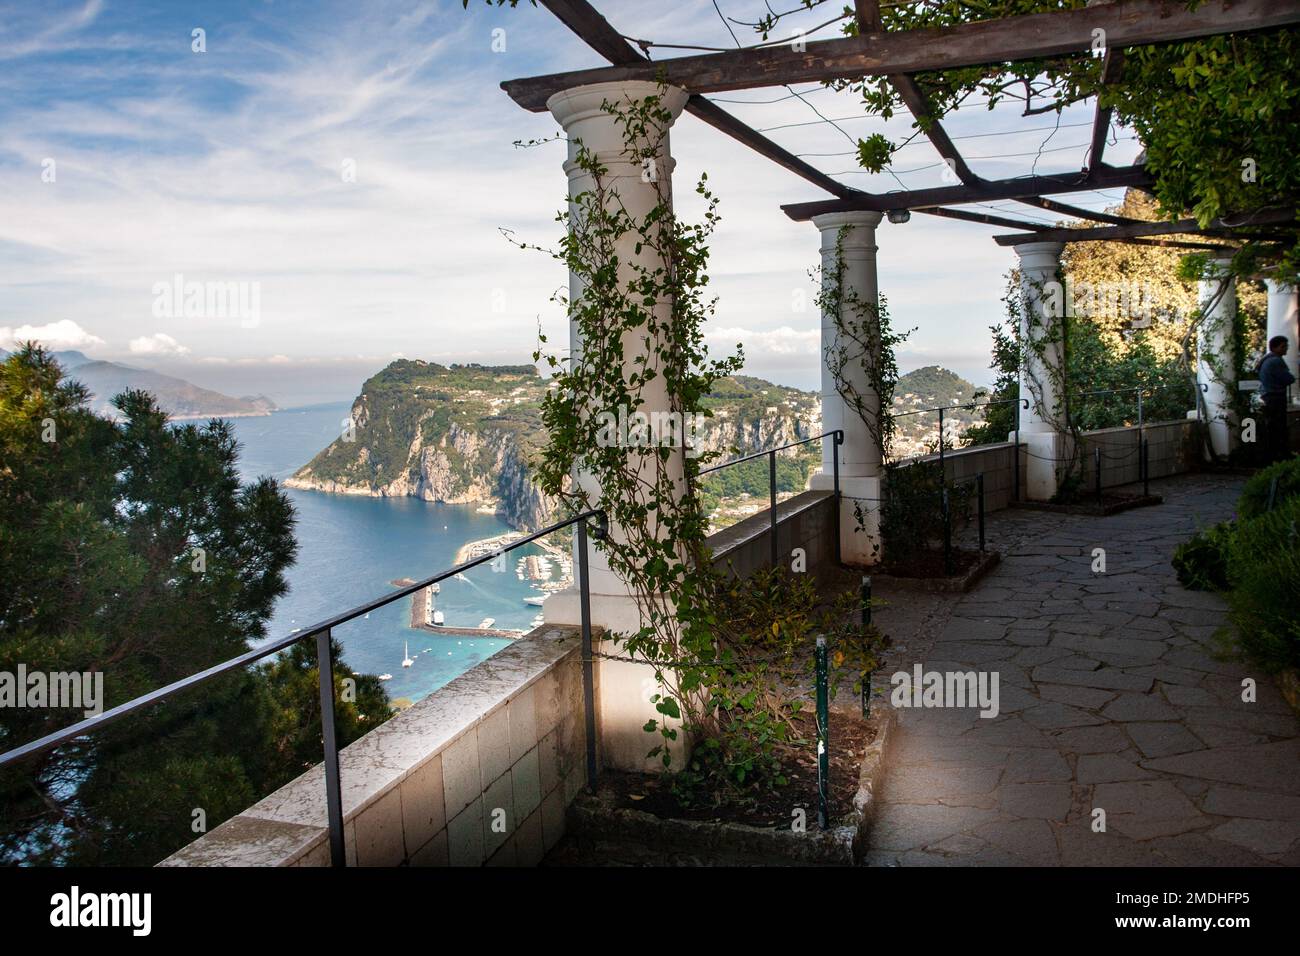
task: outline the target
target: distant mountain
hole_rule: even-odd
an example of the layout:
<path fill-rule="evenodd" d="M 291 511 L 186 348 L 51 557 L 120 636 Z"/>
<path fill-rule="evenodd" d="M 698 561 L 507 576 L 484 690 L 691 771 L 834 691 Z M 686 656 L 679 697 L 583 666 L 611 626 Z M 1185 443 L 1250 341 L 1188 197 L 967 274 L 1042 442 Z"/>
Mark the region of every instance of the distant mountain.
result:
<path fill-rule="evenodd" d="M 954 406 L 971 402 L 979 388 L 951 371 L 938 366 L 926 366 L 900 376 L 894 391 L 893 410 L 896 417 L 895 439 L 891 450 L 894 457 L 906 457 L 931 451 L 937 445 L 938 414 L 934 412 L 920 410 Z M 978 409 L 970 411 L 956 409 L 944 415 L 945 443 L 950 446 L 970 425 L 982 420 L 982 412 Z"/>
<path fill-rule="evenodd" d="M 147 370 L 104 361 L 86 360 L 78 365 L 64 365 L 70 372 L 69 377 L 81 381 L 92 393 L 91 407 L 101 414 L 115 417 L 118 411 L 110 405 L 112 397 L 129 389 L 145 390 L 153 394 L 162 408 L 172 419 L 263 416 L 277 410 L 276 404 L 264 396 L 238 398 L 202 388 L 182 379 Z"/>
<path fill-rule="evenodd" d="M 65 370 L 69 370 L 90 363 L 92 360 L 83 353 L 75 350 L 66 350 L 52 353 L 53 357 L 62 365 Z"/>

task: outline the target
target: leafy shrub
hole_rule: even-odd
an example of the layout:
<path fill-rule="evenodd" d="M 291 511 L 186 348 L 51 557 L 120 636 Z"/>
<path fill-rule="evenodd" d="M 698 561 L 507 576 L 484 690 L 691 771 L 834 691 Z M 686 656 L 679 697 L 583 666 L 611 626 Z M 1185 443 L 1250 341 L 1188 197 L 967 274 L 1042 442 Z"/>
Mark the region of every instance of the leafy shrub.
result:
<path fill-rule="evenodd" d="M 1300 498 L 1293 494 L 1270 512 L 1238 523 L 1229 540 L 1228 556 L 1229 602 L 1240 645 L 1247 654 L 1271 672 L 1286 667 L 1300 667 Z"/>
<path fill-rule="evenodd" d="M 886 465 L 885 491 L 881 504 L 881 532 L 886 560 L 891 563 L 903 562 L 940 543 L 943 535 L 942 495 L 945 484 L 948 492 L 950 521 L 954 532 L 970 520 L 971 502 L 975 489 L 973 482 L 945 483 L 937 460 Z"/>
<path fill-rule="evenodd" d="M 1269 491 L 1274 479 L 1278 481 L 1275 497 L 1274 508 L 1280 507 L 1287 499 L 1293 499 L 1300 495 L 1300 458 L 1294 458 L 1276 463 L 1258 472 L 1246 482 L 1238 502 L 1238 516 L 1243 519 L 1255 518 L 1263 514 L 1268 506 Z"/>
<path fill-rule="evenodd" d="M 1229 587 L 1227 567 L 1229 549 L 1232 542 L 1234 527 L 1231 522 L 1224 522 L 1198 532 L 1189 540 L 1176 548 L 1172 563 L 1177 573 L 1179 583 L 1186 588 L 1193 590 L 1208 590 L 1223 591 Z"/>
<path fill-rule="evenodd" d="M 878 667 L 889 639 L 873 626 L 862 627 L 858 618 L 859 595 L 853 590 L 823 593 L 811 575 L 794 574 L 780 567 L 760 570 L 741 580 L 713 575 L 706 585 L 714 589 L 712 605 L 724 609 L 714 627 L 715 656 L 698 667 L 699 683 L 690 689 L 704 700 L 704 717 L 694 729 L 697 742 L 685 766 L 668 776 L 669 787 L 684 807 L 752 804 L 761 792 L 787 785 L 783 763 L 791 746 L 813 748 L 812 743 L 799 735 L 798 718 L 810 710 L 816 636 L 826 637 L 830 667 L 828 677 L 832 699 L 839 688 L 848 685 L 859 694 L 863 677 Z"/>

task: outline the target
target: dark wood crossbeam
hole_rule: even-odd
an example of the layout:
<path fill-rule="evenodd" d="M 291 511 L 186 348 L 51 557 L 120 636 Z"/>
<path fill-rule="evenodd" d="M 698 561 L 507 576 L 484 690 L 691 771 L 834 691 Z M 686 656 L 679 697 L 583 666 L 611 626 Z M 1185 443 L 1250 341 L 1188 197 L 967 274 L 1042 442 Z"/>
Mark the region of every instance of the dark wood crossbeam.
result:
<path fill-rule="evenodd" d="M 1010 228 L 1020 228 L 1032 230 L 1046 230 L 1054 227 L 1041 224 L 983 213 L 974 212 L 946 207 L 932 207 L 930 208 L 921 208 L 914 211 L 928 215 L 988 225 L 993 225 Z"/>
<path fill-rule="evenodd" d="M 1090 51 L 1095 28 L 1105 29 L 1107 46 L 1114 48 L 1144 45 L 1214 35 L 1288 26 L 1300 22 L 1300 0 L 1209 0 L 1190 10 L 1177 0 L 1116 0 L 1112 3 L 1064 11 L 1016 16 L 941 28 L 882 33 L 807 42 L 800 51 L 790 44 L 690 56 L 504 81 L 501 86 L 519 105 L 540 113 L 551 95 L 562 90 L 595 83 L 632 80 L 663 81 L 696 94 L 859 77 L 865 75 L 896 75 L 1072 54 L 1085 55 Z"/>
<path fill-rule="evenodd" d="M 1178 240 L 1143 238 L 1119 238 L 1113 241 L 1129 244 L 1160 247 L 1194 249 L 1231 253 L 1236 251 L 1236 247 L 1219 243 L 1206 243 Z"/>
<path fill-rule="evenodd" d="M 976 187 L 962 185 L 876 194 L 863 194 L 845 199 L 827 200 L 783 205 L 782 209 L 792 219 L 800 222 L 825 213 L 863 210 L 913 209 L 956 204 L 1037 197 L 1047 194 L 1060 194 L 1100 188 L 1116 188 L 1130 186 L 1150 187 L 1152 179 L 1142 166 L 1104 169 L 1097 179 L 1087 180 L 1079 173 L 1034 176 L 1005 180 L 987 181 Z"/>
<path fill-rule="evenodd" d="M 980 180 L 969 167 L 940 123 L 934 116 L 925 96 L 912 76 L 905 74 L 893 74 L 888 76 L 888 81 L 912 115 L 917 125 L 944 159 L 948 162 L 961 182 L 968 185 L 976 185 Z M 882 29 L 879 0 L 855 0 L 855 10 L 859 33 L 880 33 Z"/>
<path fill-rule="evenodd" d="M 696 117 L 748 146 L 760 154 L 835 196 L 846 199 L 865 194 L 861 191 L 839 182 L 783 148 L 704 97 L 697 94 L 688 99 L 686 110 Z"/>
<path fill-rule="evenodd" d="M 703 96 L 696 94 L 687 99 L 686 111 L 739 141 L 769 159 L 832 194 L 844 198 L 859 195 L 861 191 L 839 182 L 783 148 Z M 543 5 L 591 48 L 613 63 L 621 65 L 650 63 L 586 0 L 542 0 Z"/>
<path fill-rule="evenodd" d="M 1118 216 L 1102 212 L 1097 212 L 1046 198 L 1037 196 L 1015 200 L 1016 201 L 1073 217 L 1077 219 L 1084 219 L 1118 225 L 1142 221 L 1126 217 Z"/>
<path fill-rule="evenodd" d="M 1088 167 L 1090 172 L 1095 172 L 1103 167 L 1103 157 L 1113 111 L 1109 106 L 1103 107 L 1099 99 L 1094 116 L 1091 142 L 1088 157 Z M 1105 51 L 1100 80 L 1102 87 L 1118 81 L 1123 68 L 1124 54 L 1122 49 L 1111 47 Z"/>
<path fill-rule="evenodd" d="M 917 83 L 911 76 L 903 74 L 890 74 L 889 81 L 915 119 L 918 126 L 964 185 L 976 186 L 985 182 L 972 171 L 938 120 L 934 118 L 931 109 Z"/>
<path fill-rule="evenodd" d="M 1172 222 L 1133 222 L 1122 225 L 1087 228 L 1057 228 L 1020 234 L 1010 234 L 993 236 L 998 245 L 1011 246 L 1030 242 L 1053 241 L 1075 242 L 1112 240 L 1175 234 L 1233 237 L 1250 235 L 1242 231 L 1250 227 L 1297 225 L 1295 209 L 1267 208 L 1249 214 L 1235 215 L 1216 220 L 1202 228 L 1196 219 L 1185 219 Z"/>

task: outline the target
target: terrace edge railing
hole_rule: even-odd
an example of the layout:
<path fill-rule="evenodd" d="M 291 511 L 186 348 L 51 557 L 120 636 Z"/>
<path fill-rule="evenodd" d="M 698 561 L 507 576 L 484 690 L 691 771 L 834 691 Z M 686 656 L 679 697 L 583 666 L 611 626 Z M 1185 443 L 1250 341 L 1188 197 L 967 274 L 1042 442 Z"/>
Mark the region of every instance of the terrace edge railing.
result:
<path fill-rule="evenodd" d="M 789 443 L 745 456 L 700 470 L 697 474 L 700 478 L 738 464 L 767 457 L 769 465 L 769 529 L 771 566 L 775 567 L 778 562 L 777 529 L 777 500 L 776 457 L 778 452 L 829 438 L 834 439 L 833 466 L 833 492 L 836 508 L 835 535 L 835 557 L 837 565 L 841 559 L 841 546 L 839 512 L 841 500 L 839 455 L 838 450 L 844 443 L 844 430 L 835 429 L 795 442 Z"/>
<path fill-rule="evenodd" d="M 608 531 L 608 518 L 602 510 L 592 509 L 536 531 L 504 547 L 398 589 L 394 592 L 267 643 L 103 712 L 0 754 L 0 769 L 52 749 L 73 739 L 87 736 L 122 718 L 231 671 L 253 664 L 310 637 L 316 637 L 322 718 L 322 731 L 331 865 L 338 867 L 346 866 L 341 790 L 334 703 L 332 629 L 441 581 L 481 565 L 566 527 L 577 525 L 578 549 L 578 586 L 580 597 L 588 788 L 594 788 L 597 776 L 591 615 L 587 547 L 587 520 L 596 519 L 595 537 L 602 540 Z"/>
<path fill-rule="evenodd" d="M 1013 478 L 1013 500 L 1020 501 L 1020 468 L 1019 455 L 1021 446 L 1020 437 L 1020 409 L 1029 410 L 1029 398 L 1019 397 L 1012 399 L 956 404 L 911 410 L 894 414 L 895 419 L 933 412 L 938 412 L 938 446 L 937 450 L 941 476 L 943 472 L 945 458 L 943 416 L 943 412 L 952 410 L 971 411 L 977 408 L 990 407 L 1014 403 L 1017 407 L 1013 432 L 1014 447 L 1012 472 Z"/>

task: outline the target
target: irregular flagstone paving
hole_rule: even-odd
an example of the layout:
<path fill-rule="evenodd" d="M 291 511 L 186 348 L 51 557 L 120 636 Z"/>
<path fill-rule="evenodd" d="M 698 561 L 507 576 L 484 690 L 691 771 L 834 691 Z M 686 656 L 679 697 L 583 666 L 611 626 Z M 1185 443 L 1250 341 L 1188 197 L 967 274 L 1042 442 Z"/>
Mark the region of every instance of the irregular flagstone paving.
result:
<path fill-rule="evenodd" d="M 1218 476 L 1181 476 L 1152 484 L 1165 503 L 1104 518 L 1014 509 L 989 515 L 989 546 L 1003 553 L 1002 562 L 974 591 L 959 597 L 876 592 L 893 604 L 876 615 L 896 644 L 877 678 L 876 707 L 889 706 L 889 675 L 921 662 L 927 671 L 996 671 L 1000 676 L 1000 714 L 980 719 L 977 709 L 901 708 L 866 857 L 866 865 L 1300 865 L 1300 722 L 1265 673 L 1244 660 L 1227 660 L 1214 634 L 1227 623 L 1226 606 L 1219 596 L 1180 588 L 1170 563 L 1173 550 L 1197 529 L 1231 516 L 1243 479 Z M 1093 548 L 1105 549 L 1106 573 L 1093 573 Z M 1257 681 L 1256 702 L 1242 702 L 1245 677 Z M 1106 832 L 1093 832 L 1094 808 L 1105 810 Z"/>

